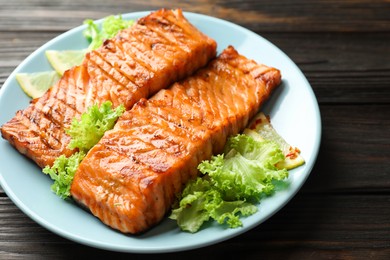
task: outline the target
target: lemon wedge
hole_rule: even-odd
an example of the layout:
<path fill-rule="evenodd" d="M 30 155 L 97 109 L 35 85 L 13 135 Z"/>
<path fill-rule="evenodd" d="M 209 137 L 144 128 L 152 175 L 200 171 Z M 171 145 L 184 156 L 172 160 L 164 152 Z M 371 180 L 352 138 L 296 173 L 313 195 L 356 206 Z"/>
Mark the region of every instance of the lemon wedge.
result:
<path fill-rule="evenodd" d="M 304 164 L 305 162 L 304 158 L 300 154 L 300 150 L 297 148 L 292 146 L 281 136 L 277 132 L 273 127 L 271 123 L 269 118 L 264 115 L 265 114 L 261 112 L 255 116 L 255 117 L 249 125 L 249 127 L 245 129 L 243 133 L 253 137 L 254 139 L 259 141 L 268 140 L 273 141 L 279 145 L 286 159 L 276 165 L 279 169 L 285 168 L 288 170 L 295 168 Z"/>
<path fill-rule="evenodd" d="M 60 79 L 60 75 L 55 71 L 43 71 L 45 72 L 27 73 L 20 73 L 16 74 L 16 79 L 24 92 L 31 98 L 37 98 L 41 97 L 44 93 Z"/>
<path fill-rule="evenodd" d="M 64 50 L 60 51 L 56 50 L 46 50 L 45 54 L 51 66 L 61 75 L 63 75 L 65 71 L 73 67 L 73 66 L 80 65 L 82 62 L 85 56 L 86 52 L 86 50 Z"/>

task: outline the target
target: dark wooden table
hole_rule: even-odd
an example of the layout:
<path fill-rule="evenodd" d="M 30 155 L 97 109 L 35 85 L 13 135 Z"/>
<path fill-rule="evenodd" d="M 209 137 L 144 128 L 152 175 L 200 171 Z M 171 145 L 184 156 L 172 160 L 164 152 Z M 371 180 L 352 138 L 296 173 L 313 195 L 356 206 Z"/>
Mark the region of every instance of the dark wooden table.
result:
<path fill-rule="evenodd" d="M 85 18 L 99 19 L 107 15 L 162 8 L 182 8 L 186 11 L 197 12 L 228 20 L 243 26 L 263 36 L 275 44 L 294 60 L 309 80 L 319 101 L 323 127 L 322 143 L 317 162 L 308 180 L 300 191 L 286 206 L 270 219 L 249 232 L 219 244 L 195 250 L 173 254 L 145 255 L 126 254 L 101 250 L 74 243 L 54 234 L 37 224 L 19 210 L 0 187 L 0 259 L 39 258 L 51 259 L 97 257 L 104 259 L 122 258 L 137 259 L 143 257 L 158 259 L 162 256 L 199 259 L 390 259 L 390 2 L 386 0 L 290 1 L 225 0 L 179 1 L 81 0 L 77 1 L 65 0 L 0 0 L 0 87 L 20 62 L 41 45 L 67 30 L 81 24 Z"/>

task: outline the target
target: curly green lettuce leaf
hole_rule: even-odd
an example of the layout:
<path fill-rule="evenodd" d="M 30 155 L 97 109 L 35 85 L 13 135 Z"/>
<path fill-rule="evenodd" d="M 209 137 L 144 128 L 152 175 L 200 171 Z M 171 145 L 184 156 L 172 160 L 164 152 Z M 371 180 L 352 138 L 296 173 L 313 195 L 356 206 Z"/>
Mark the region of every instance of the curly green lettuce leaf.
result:
<path fill-rule="evenodd" d="M 106 131 L 113 128 L 118 118 L 122 115 L 125 110 L 124 106 L 122 104 L 115 109 L 112 108 L 112 103 L 109 101 L 105 101 L 107 102 L 102 103 L 100 107 L 96 104 L 88 108 L 87 112 L 83 113 L 80 120 L 73 119 L 72 123 L 69 129 L 66 130 L 66 133 L 71 136 L 71 141 L 69 144 L 69 148 L 73 149 L 77 148 L 81 151 L 85 152 L 92 148 L 101 138 Z"/>
<path fill-rule="evenodd" d="M 74 177 L 74 175 L 80 163 L 85 156 L 85 152 L 77 152 L 68 158 L 64 155 L 59 156 L 55 161 L 52 167 L 47 166 L 43 169 L 43 173 L 48 174 L 54 182 L 51 186 L 52 191 L 56 194 L 63 199 L 70 197 L 70 187 Z"/>
<path fill-rule="evenodd" d="M 243 225 L 240 219 L 241 216 L 248 216 L 253 214 L 257 212 L 258 208 L 254 205 L 250 203 L 243 200 L 237 200 L 235 201 L 224 201 L 217 207 L 210 212 L 213 219 L 217 221 L 220 225 L 225 223 L 231 228 L 235 228 L 240 227 Z"/>
<path fill-rule="evenodd" d="M 99 108 L 97 104 L 92 106 L 84 113 L 83 113 L 80 120 L 74 119 L 69 129 L 66 130 L 71 137 L 71 141 L 69 146 L 72 150 L 76 148 L 80 150 L 69 157 L 62 155 L 56 158 L 52 167 L 47 166 L 43 169 L 43 173 L 48 174 L 54 182 L 51 187 L 52 191 L 65 200 L 71 196 L 70 189 L 76 170 L 88 151 L 98 142 L 106 131 L 112 129 L 119 116 L 123 114 L 124 110 L 124 106 L 119 106 L 115 109 L 112 108 L 112 103 L 106 100 Z"/>
<path fill-rule="evenodd" d="M 102 23 L 102 25 L 100 28 L 93 20 L 89 19 L 85 20 L 84 22 L 87 26 L 83 33 L 84 35 L 90 43 L 88 50 L 93 50 L 99 48 L 103 44 L 104 40 L 109 39 L 115 36 L 120 30 L 128 28 L 134 24 L 134 20 L 125 20 L 120 16 L 114 16 L 112 15 L 105 18 Z"/>
<path fill-rule="evenodd" d="M 212 219 L 216 220 L 220 224 L 226 223 L 230 228 L 235 228 L 243 225 L 239 218 L 240 214 L 244 216 L 253 214 L 257 211 L 257 207 L 242 200 L 232 201 L 224 201 L 219 191 L 212 186 L 210 180 L 205 178 L 197 178 L 196 180 L 189 183 L 184 190 L 180 204 L 178 208 L 173 210 L 169 218 L 176 220 L 182 230 L 194 233 L 198 231 L 204 223 Z"/>
<path fill-rule="evenodd" d="M 286 169 L 279 170 L 275 166 L 278 162 L 284 160 L 284 155 L 276 143 L 268 141 L 255 141 L 252 137 L 245 135 L 237 135 L 229 139 L 225 147 L 225 155 L 214 156 L 211 160 L 202 162 L 199 166 L 199 170 L 204 174 L 208 174 L 212 180 L 214 185 L 223 193 L 224 198 L 228 200 L 243 199 L 259 201 L 262 194 L 269 195 L 274 192 L 274 188 L 273 180 L 282 180 L 289 176 Z"/>
<path fill-rule="evenodd" d="M 170 218 L 175 219 L 182 230 L 194 233 L 198 231 L 205 222 L 211 219 L 216 221 L 220 224 L 226 224 L 231 228 L 242 227 L 241 216 L 249 216 L 257 211 L 255 204 L 259 202 L 262 197 L 267 196 L 273 193 L 275 189 L 274 182 L 282 180 L 288 177 L 288 173 L 286 169 L 279 170 L 274 166 L 280 161 L 284 160 L 284 155 L 276 143 L 268 141 L 258 141 L 247 135 L 236 135 L 228 140 L 223 154 L 215 156 L 199 164 L 198 169 L 205 175 L 189 183 L 183 191 L 179 205 L 179 207 L 173 210 Z"/>
<path fill-rule="evenodd" d="M 194 181 L 189 183 L 183 191 L 182 198 L 180 202 L 179 208 L 173 210 L 170 216 L 171 219 L 175 219 L 182 230 L 188 231 L 193 233 L 197 231 L 204 223 L 210 219 L 210 214 L 208 209 L 218 205 L 221 200 L 218 193 L 210 187 L 210 183 L 206 180 L 199 178 Z"/>

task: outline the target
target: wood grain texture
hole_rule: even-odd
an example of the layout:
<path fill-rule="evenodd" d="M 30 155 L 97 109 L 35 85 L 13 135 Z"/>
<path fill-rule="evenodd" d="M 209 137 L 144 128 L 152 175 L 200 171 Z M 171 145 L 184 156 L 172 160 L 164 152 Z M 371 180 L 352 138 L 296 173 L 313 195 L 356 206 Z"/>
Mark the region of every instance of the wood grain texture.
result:
<path fill-rule="evenodd" d="M 201 13 L 227 19 L 255 31 L 269 31 L 273 32 L 290 31 L 324 32 L 331 31 L 345 32 L 349 31 L 368 32 L 388 31 L 390 24 L 388 9 L 390 4 L 388 1 L 374 0 L 359 0 L 347 1 L 302 0 L 292 1 L 286 0 L 276 1 L 268 0 L 264 1 L 250 0 L 241 1 L 235 0 L 224 1 L 194 0 L 183 1 L 177 0 L 152 0 L 148 1 L 138 0 L 118 0 L 114 1 L 96 0 L 83 0 L 79 1 L 65 0 L 54 0 L 50 1 L 36 0 L 18 0 L 8 1 L 2 0 L 0 12 L 0 30 L 6 31 L 23 30 L 39 30 L 43 31 L 64 30 L 77 26 L 87 17 L 94 19 L 101 18 L 106 15 L 163 8 L 182 8 L 188 11 Z"/>
<path fill-rule="evenodd" d="M 263 36 L 285 52 L 299 67 L 307 77 L 319 101 L 323 127 L 321 147 L 317 162 L 309 178 L 297 195 L 277 214 L 251 231 L 230 240 L 205 248 L 172 254 L 144 255 L 116 253 L 84 246 L 62 238 L 38 225 L 16 207 L 0 187 L 0 259 L 79 259 L 86 256 L 119 259 L 130 257 L 134 259 L 159 259 L 163 257 L 182 257 L 190 259 L 354 259 L 390 259 L 390 49 L 390 1 L 386 0 L 299 0 L 295 1 L 219 0 L 156 1 L 124 0 L 109 1 L 103 0 L 74 1 L 68 0 L 0 0 L 0 86 L 2 86 L 15 67 L 36 49 L 49 40 L 70 29 L 81 24 L 85 18 L 99 19 L 111 14 L 167 8 L 182 8 L 186 11 L 201 13 L 225 19 L 243 26 Z"/>
<path fill-rule="evenodd" d="M 321 194 L 308 196 L 304 194 L 297 196 L 283 209 L 271 218 L 251 231 L 237 237 L 210 247 L 183 252 L 166 254 L 148 255 L 127 254 L 111 252 L 80 245 L 59 237 L 37 225 L 27 217 L 19 213 L 17 208 L 7 200 L 0 198 L 1 211 L 2 217 L 0 223 L 12 223 L 12 225 L 0 225 L 0 256 L 18 259 L 18 256 L 43 258 L 70 259 L 81 257 L 82 255 L 121 258 L 128 256 L 134 259 L 158 259 L 162 257 L 183 257 L 187 259 L 197 259 L 206 257 L 206 259 L 233 259 L 232 256 L 241 257 L 238 259 L 346 259 L 343 257 L 352 257 L 352 259 L 383 259 L 390 254 L 389 243 L 389 227 L 387 217 L 390 213 L 390 201 L 387 195 L 334 194 L 329 196 Z M 8 210 L 3 210 L 4 206 Z"/>
<path fill-rule="evenodd" d="M 309 40 L 306 33 L 298 33 L 262 33 L 261 35 L 281 49 L 299 66 L 310 82 L 320 103 L 379 103 L 386 104 L 390 103 L 390 57 L 383 54 L 390 53 L 390 33 L 372 33 L 361 39 L 360 33 L 337 33 L 329 34 L 311 33 Z M 31 53 L 43 44 L 59 35 L 60 32 L 43 32 L 38 33 L 32 32 L 19 33 L 11 32 L 3 32 L 0 38 L 0 84 L 2 85 L 14 68 Z"/>

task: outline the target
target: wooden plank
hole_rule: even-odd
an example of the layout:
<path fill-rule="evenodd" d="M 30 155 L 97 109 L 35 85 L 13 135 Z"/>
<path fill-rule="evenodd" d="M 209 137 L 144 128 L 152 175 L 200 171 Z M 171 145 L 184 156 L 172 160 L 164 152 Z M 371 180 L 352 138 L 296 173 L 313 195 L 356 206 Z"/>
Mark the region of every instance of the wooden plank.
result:
<path fill-rule="evenodd" d="M 276 34 L 262 34 L 289 55 L 293 61 L 297 64 L 306 76 L 314 89 L 320 103 L 390 103 L 390 58 L 383 54 L 390 53 L 390 33 L 367 33 L 363 36 L 359 33 L 320 33 L 310 34 L 310 37 L 303 33 L 280 33 Z"/>
<path fill-rule="evenodd" d="M 26 58 L 37 49 L 50 40 L 54 38 L 60 34 L 60 32 L 48 32 L 50 33 L 42 32 L 37 33 L 35 32 L 0 32 L 1 37 L 0 38 L 0 89 L 5 81 L 16 67 Z"/>
<path fill-rule="evenodd" d="M 389 173 L 390 165 L 390 120 L 389 122 L 390 109 L 390 105 L 371 105 L 359 106 L 349 105 L 324 105 L 320 107 L 321 111 L 323 127 L 322 142 L 317 162 L 308 181 L 304 187 L 304 190 L 312 192 L 329 192 L 333 191 L 342 192 L 384 192 L 389 191 L 390 185 Z"/>
<path fill-rule="evenodd" d="M 43 30 L 47 31 L 60 30 L 66 30 L 79 24 L 86 18 L 98 19 L 111 14 L 125 13 L 144 10 L 150 10 L 162 8 L 182 8 L 189 11 L 202 13 L 220 18 L 224 18 L 247 27 L 252 30 L 266 32 L 277 32 L 298 31 L 315 32 L 337 31 L 341 32 L 352 31 L 388 31 L 390 27 L 390 21 L 388 15 L 390 8 L 389 2 L 377 0 L 361 0 L 323 1 L 319 0 L 309 1 L 305 0 L 293 1 L 286 0 L 276 1 L 269 0 L 265 1 L 248 0 L 244 2 L 231 0 L 219 2 L 213 1 L 203 1 L 191 0 L 187 1 L 171 0 L 152 0 L 146 2 L 142 0 L 128 1 L 124 0 L 108 1 L 101 0 L 89 1 L 85 0 L 79 1 L 62 1 L 58 0 L 47 2 L 37 0 L 33 1 L 15 0 L 11 1 L 0 0 L 0 31 L 15 30 Z"/>
<path fill-rule="evenodd" d="M 390 104 L 390 59 L 383 53 L 390 53 L 390 33 L 376 33 L 368 34 L 364 37 L 357 33 L 311 34 L 309 38 L 305 33 L 264 33 L 264 37 L 272 42 L 287 54 L 300 68 L 307 77 L 315 92 L 320 103 L 350 103 L 359 104 L 375 103 Z M 39 47 L 60 34 L 56 32 L 42 32 L 38 34 L 33 32 L 5 32 L 0 39 L 0 83 L 0 87 L 12 71 L 22 60 Z"/>
<path fill-rule="evenodd" d="M 268 220 L 249 232 L 214 246 L 180 253 L 173 255 L 193 259 L 205 256 L 215 259 L 228 258 L 232 255 L 239 255 L 244 259 L 256 258 L 261 256 L 265 258 L 292 259 L 314 256 L 319 259 L 332 256 L 338 259 L 344 259 L 348 257 L 358 258 L 362 255 L 367 256 L 372 256 L 376 259 L 390 255 L 390 226 L 388 220 L 390 213 L 390 198 L 386 195 L 369 195 L 371 196 L 337 194 L 324 196 L 320 194 L 311 196 L 298 195 L 279 212 Z M 6 198 L 0 198 L 0 258 L 12 259 L 9 256 L 27 257 L 31 256 L 48 257 L 66 257 L 70 258 L 82 255 L 95 256 L 126 256 L 126 254 L 114 253 L 95 249 L 77 244 L 57 236 L 41 227 L 23 214 Z M 173 256 L 172 253 L 165 256 Z"/>

